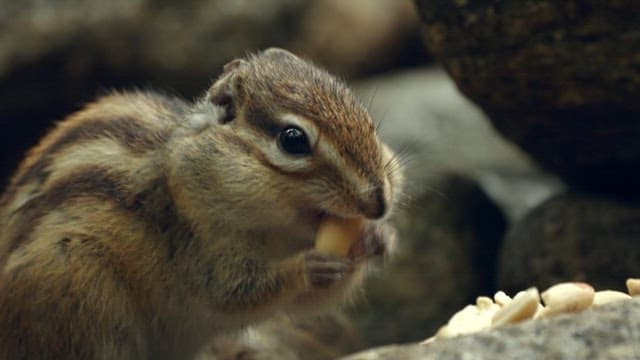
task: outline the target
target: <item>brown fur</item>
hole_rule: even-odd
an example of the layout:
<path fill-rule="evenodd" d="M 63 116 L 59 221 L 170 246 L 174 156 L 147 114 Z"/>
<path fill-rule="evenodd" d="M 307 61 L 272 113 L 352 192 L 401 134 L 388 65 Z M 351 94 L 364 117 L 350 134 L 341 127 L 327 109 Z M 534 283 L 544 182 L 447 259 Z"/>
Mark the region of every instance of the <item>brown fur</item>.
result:
<path fill-rule="evenodd" d="M 194 357 L 212 336 L 261 321 L 277 312 L 304 314 L 326 309 L 345 298 L 363 268 L 361 259 L 340 259 L 312 250 L 319 211 L 345 216 L 367 215 L 385 208 L 397 197 L 400 174 L 387 168 L 392 156 L 377 139 L 372 123 L 365 110 L 339 81 L 283 50 L 271 49 L 261 54 L 231 63 L 203 100 L 193 105 L 151 93 L 115 94 L 101 99 L 57 125 L 28 155 L 18 169 L 0 203 L 0 359 L 142 359 L 181 359 Z M 277 152 L 272 145 L 282 125 L 277 118 L 286 112 L 305 117 L 319 130 L 318 141 L 335 150 L 301 159 Z M 365 236 L 379 233 L 383 223 L 371 221 Z M 304 164 L 291 170 L 281 166 L 296 161 Z"/>

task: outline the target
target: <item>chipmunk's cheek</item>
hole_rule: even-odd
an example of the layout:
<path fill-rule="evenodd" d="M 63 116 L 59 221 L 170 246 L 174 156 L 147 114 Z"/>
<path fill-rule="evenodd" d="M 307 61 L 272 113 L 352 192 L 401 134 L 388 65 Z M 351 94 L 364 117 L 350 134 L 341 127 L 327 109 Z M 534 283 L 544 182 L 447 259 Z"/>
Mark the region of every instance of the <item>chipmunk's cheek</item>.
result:
<path fill-rule="evenodd" d="M 315 234 L 320 224 L 326 216 L 325 212 L 321 210 L 312 208 L 308 208 L 300 211 L 299 216 L 296 220 L 298 225 L 303 226 Z"/>

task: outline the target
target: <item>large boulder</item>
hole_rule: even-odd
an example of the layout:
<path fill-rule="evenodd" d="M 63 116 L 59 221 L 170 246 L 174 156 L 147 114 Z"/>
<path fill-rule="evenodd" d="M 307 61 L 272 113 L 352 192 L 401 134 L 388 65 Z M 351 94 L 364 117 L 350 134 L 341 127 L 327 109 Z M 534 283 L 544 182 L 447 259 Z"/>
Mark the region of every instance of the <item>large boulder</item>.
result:
<path fill-rule="evenodd" d="M 638 121 L 640 110 L 640 40 L 637 34 L 637 25 L 640 21 L 640 2 L 632 0 L 609 1 L 589 0 L 550 1 L 546 0 L 523 1 L 437 0 L 416 0 L 423 22 L 423 34 L 430 51 L 445 67 L 462 91 L 485 110 L 499 131 L 527 151 L 546 168 L 560 175 L 574 187 L 626 199 L 640 200 L 640 173 L 636 168 L 640 158 L 640 127 Z"/>

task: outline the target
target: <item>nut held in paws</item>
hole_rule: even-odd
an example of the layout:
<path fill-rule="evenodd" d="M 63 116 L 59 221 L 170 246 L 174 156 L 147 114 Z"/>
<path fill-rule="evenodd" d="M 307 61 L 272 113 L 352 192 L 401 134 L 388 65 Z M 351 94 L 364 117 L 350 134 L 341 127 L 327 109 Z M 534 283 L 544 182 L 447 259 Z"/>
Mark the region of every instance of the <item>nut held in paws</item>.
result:
<path fill-rule="evenodd" d="M 344 257 L 348 254 L 353 243 L 359 239 L 362 235 L 364 227 L 364 218 L 351 218 L 349 219 L 333 217 L 327 217 L 320 225 L 316 235 L 315 248 L 319 251 Z"/>

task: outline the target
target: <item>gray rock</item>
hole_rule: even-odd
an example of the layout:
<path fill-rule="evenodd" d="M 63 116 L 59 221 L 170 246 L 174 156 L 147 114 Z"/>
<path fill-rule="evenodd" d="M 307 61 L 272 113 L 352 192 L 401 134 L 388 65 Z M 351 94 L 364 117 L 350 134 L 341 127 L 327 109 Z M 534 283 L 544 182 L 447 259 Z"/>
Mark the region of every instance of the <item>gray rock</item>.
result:
<path fill-rule="evenodd" d="M 512 227 L 505 239 L 501 255 L 499 288 L 513 292 L 531 286 L 545 288 L 558 282 L 571 281 L 585 281 L 600 289 L 624 289 L 624 282 L 627 277 L 640 275 L 640 249 L 637 244 L 640 237 L 640 209 L 613 201 L 576 194 L 568 194 L 553 197 L 532 211 Z"/>
<path fill-rule="evenodd" d="M 488 170 L 508 168 L 513 171 L 530 172 L 534 170 L 534 165 L 523 153 L 495 132 L 485 115 L 459 92 L 450 77 L 441 68 L 424 68 L 377 77 L 355 84 L 354 88 L 360 97 L 369 107 L 375 121 L 380 123 L 381 136 L 395 149 L 409 156 L 408 177 L 417 182 L 432 179 L 434 173 L 458 172 L 462 175 L 473 176 Z"/>
<path fill-rule="evenodd" d="M 613 359 L 640 359 L 640 299 L 634 299 L 575 314 L 563 315 L 549 319 L 532 321 L 451 339 L 438 340 L 428 345 L 395 345 L 369 350 L 343 358 L 345 360 L 422 359 L 439 359 L 474 360 L 503 358 L 508 359 Z"/>

